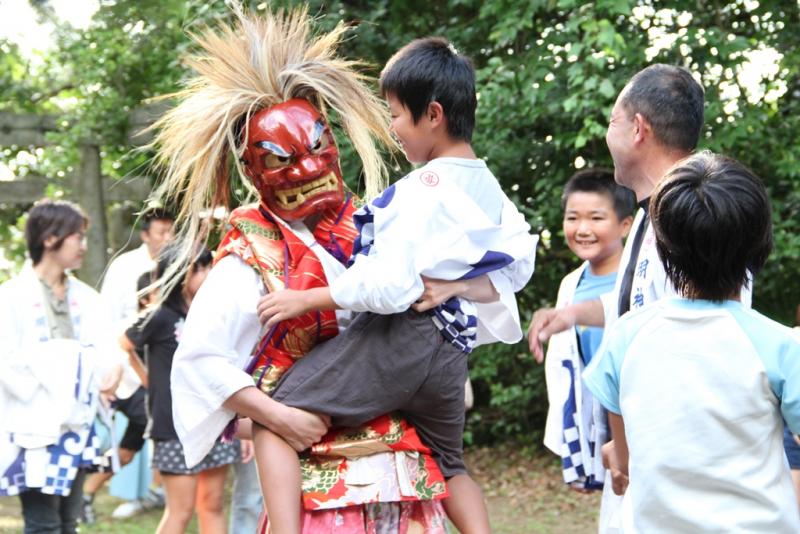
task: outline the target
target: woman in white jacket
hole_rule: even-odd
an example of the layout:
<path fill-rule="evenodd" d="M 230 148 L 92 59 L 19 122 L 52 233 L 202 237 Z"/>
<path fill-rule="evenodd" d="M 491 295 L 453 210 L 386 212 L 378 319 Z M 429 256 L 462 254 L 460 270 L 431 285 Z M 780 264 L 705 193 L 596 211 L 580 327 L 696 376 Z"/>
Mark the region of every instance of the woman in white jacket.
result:
<path fill-rule="evenodd" d="M 79 206 L 65 201 L 41 200 L 29 211 L 25 233 L 30 260 L 18 275 L 0 286 L 0 448 L 0 496 L 20 495 L 26 534 L 36 532 L 65 534 L 75 532 L 80 509 L 84 469 L 100 463 L 99 442 L 92 428 L 100 392 L 113 392 L 118 382 L 121 368 L 111 355 L 118 354 L 114 349 L 99 296 L 92 288 L 69 275 L 68 271 L 80 267 L 86 248 L 85 232 L 89 221 Z"/>

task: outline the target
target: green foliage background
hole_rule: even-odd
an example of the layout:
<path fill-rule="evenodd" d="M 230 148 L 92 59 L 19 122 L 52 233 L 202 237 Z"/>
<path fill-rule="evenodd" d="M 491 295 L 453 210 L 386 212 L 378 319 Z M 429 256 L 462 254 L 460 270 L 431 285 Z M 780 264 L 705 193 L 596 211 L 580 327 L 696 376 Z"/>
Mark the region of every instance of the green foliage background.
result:
<path fill-rule="evenodd" d="M 701 146 L 739 158 L 765 179 L 773 201 L 776 247 L 769 263 L 756 282 L 754 307 L 789 325 L 800 300 L 798 212 L 800 208 L 800 123 L 799 41 L 800 8 L 796 2 L 764 1 L 711 2 L 602 0 L 590 3 L 564 0 L 335 1 L 314 1 L 309 2 L 323 29 L 342 19 L 358 24 L 343 53 L 368 61 L 373 75 L 395 50 L 417 36 L 442 35 L 473 60 L 478 74 L 479 110 L 474 146 L 543 237 L 533 281 L 518 300 L 525 325 L 533 309 L 553 303 L 560 278 L 577 265 L 562 241 L 559 198 L 562 184 L 576 169 L 576 157 L 588 165 L 611 165 L 603 138 L 613 100 L 632 74 L 654 61 L 683 65 L 698 75 L 706 90 L 706 124 Z M 88 31 L 59 26 L 57 51 L 44 57 L 44 67 L 32 68 L 11 43 L 0 43 L 0 110 L 58 112 L 62 117 L 56 145 L 42 150 L 32 168 L 52 176 L 62 176 L 76 164 L 76 147 L 87 138 L 103 146 L 104 173 L 121 178 L 146 168 L 150 153 L 132 153 L 124 143 L 130 110 L 147 98 L 175 90 L 186 74 L 179 58 L 191 48 L 185 33 L 229 16 L 223 0 L 104 0 Z M 539 443 L 546 403 L 543 375 L 521 343 L 515 346 L 496 345 L 479 349 L 470 359 L 477 404 L 469 416 L 467 439 L 480 444 L 513 438 L 526 443 Z M 747 52 L 768 47 L 782 54 L 776 70 L 761 81 L 763 96 L 749 94 L 736 75 L 748 72 Z M 2 206 L 2 246 L 19 254 L 19 234 L 13 230 L 21 207 Z M 359 172 L 347 147 L 343 151 L 345 174 L 352 177 Z M 43 17 L 51 16 L 46 0 L 34 2 Z M 6 147 L 2 157 L 10 161 L 22 147 Z M 673 40 L 660 49 L 651 48 L 661 35 Z M 251 8 L 263 10 L 263 3 L 249 2 Z"/>

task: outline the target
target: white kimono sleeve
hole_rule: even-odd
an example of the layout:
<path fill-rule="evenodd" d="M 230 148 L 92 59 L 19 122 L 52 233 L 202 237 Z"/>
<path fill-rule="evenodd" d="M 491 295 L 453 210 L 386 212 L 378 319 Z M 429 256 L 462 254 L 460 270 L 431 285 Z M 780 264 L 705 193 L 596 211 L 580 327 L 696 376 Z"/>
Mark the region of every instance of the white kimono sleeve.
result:
<path fill-rule="evenodd" d="M 173 362 L 171 377 L 171 387 L 175 428 L 184 449 L 188 468 L 197 465 L 209 451 L 235 413 L 223 407 L 223 403 L 234 393 L 253 384 L 252 378 L 243 370 L 261 333 L 261 328 L 256 311 L 258 300 L 264 293 L 263 284 L 255 271 L 236 256 L 227 256 L 215 265 L 193 300 Z"/>
<path fill-rule="evenodd" d="M 502 269 L 488 272 L 488 276 L 500 297 L 497 301 L 489 303 L 475 303 L 478 314 L 478 323 L 476 345 L 480 345 L 498 342 L 513 344 L 521 340 L 523 336 L 515 293 L 521 290 L 529 281 L 534 271 L 536 250 L 538 236 L 529 234 L 530 227 L 522 215 L 509 199 L 504 199 L 502 223 L 508 239 L 513 245 L 512 250 L 516 250 L 516 260 Z"/>

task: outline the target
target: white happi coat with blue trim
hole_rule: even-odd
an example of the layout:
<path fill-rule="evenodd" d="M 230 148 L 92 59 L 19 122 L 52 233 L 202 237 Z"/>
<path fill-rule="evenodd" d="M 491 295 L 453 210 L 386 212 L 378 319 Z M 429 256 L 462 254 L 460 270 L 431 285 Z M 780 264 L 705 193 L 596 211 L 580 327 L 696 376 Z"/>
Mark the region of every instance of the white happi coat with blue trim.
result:
<path fill-rule="evenodd" d="M 447 280 L 470 279 L 487 273 L 500 296 L 500 301 L 487 304 L 472 303 L 464 299 L 457 299 L 457 307 L 441 306 L 436 311 L 436 317 L 445 323 L 452 318 L 459 335 L 451 342 L 464 344 L 467 352 L 475 345 L 497 341 L 512 343 L 519 341 L 522 335 L 514 293 L 524 287 L 533 273 L 537 236 L 530 234 L 530 227 L 516 207 L 506 196 L 483 161 L 457 158 L 438 158 L 411 173 L 385 190 L 383 194 L 357 212 L 354 218 L 360 230 L 351 267 L 330 285 L 333 299 L 341 308 L 387 314 L 403 312 L 421 296 L 424 288 L 422 276 Z"/>

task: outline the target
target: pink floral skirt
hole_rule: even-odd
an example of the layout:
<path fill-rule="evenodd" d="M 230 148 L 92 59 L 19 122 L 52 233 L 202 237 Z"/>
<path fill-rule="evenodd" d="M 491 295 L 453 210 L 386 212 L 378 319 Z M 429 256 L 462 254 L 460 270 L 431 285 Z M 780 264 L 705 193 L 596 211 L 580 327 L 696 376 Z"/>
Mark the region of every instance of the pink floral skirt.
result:
<path fill-rule="evenodd" d="M 374 503 L 327 510 L 303 511 L 301 533 L 307 534 L 447 534 L 447 517 L 440 500 L 430 500 L 428 501 L 416 501 L 381 503 Z M 258 534 L 269 534 L 268 518 L 263 513 L 259 523 Z"/>

